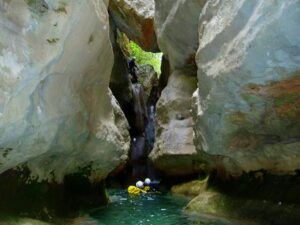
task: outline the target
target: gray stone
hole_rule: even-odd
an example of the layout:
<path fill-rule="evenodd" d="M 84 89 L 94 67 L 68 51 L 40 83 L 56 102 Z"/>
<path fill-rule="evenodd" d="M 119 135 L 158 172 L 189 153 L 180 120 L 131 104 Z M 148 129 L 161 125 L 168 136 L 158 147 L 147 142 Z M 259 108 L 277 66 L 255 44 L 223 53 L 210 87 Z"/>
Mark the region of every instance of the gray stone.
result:
<path fill-rule="evenodd" d="M 154 0 L 111 0 L 109 4 L 109 11 L 119 30 L 125 33 L 128 37 L 130 39 L 134 41 L 140 45 L 140 47 L 147 51 L 151 51 L 155 52 L 158 51 L 156 36 L 154 29 Z"/>
<path fill-rule="evenodd" d="M 93 1 L 64 1 L 63 6 L 58 0 L 51 1 L 43 12 L 37 13 L 34 9 L 35 5 L 27 5 L 25 1 L 14 0 L 0 2 L 0 142 L 0 173 L 25 163 L 30 170 L 32 179 L 39 180 L 54 180 L 59 183 L 63 181 L 64 176 L 78 171 L 87 167 L 91 170 L 90 180 L 97 181 L 104 179 L 109 172 L 126 160 L 130 141 L 127 129 L 127 122 L 118 104 L 112 95 L 108 87 L 113 60 L 113 56 L 109 38 L 109 24 L 106 1 L 99 0 Z"/>
<path fill-rule="evenodd" d="M 192 174 L 198 171 L 198 166 L 193 161 L 198 159 L 196 158 L 197 153 L 193 141 L 193 127 L 194 123 L 190 112 L 191 106 L 191 100 L 192 94 L 196 87 L 197 82 L 196 77 L 186 71 L 178 70 L 171 75 L 167 86 L 163 91 L 157 105 L 156 143 L 154 149 L 151 153 L 150 156 L 155 166 L 166 174 L 175 176 L 180 175 Z"/>
<path fill-rule="evenodd" d="M 195 131 L 195 141 L 198 150 L 212 157 L 208 162 L 212 169 L 217 169 L 232 175 L 239 175 L 244 171 L 259 170 L 263 169 L 275 173 L 291 173 L 300 168 L 300 138 L 300 102 L 300 35 L 299 31 L 300 13 L 300 5 L 298 0 L 284 1 L 277 0 L 271 1 L 243 1 L 237 0 L 231 1 L 223 0 L 219 1 L 209 0 L 200 16 L 199 29 L 199 47 L 196 59 L 198 67 L 198 91 L 194 94 L 196 103 L 194 118 L 196 122 Z"/>
<path fill-rule="evenodd" d="M 194 62 L 196 51 L 198 47 L 198 20 L 203 6 L 206 0 L 155 0 L 155 28 L 157 36 L 158 44 L 160 49 L 165 55 L 169 59 L 170 63 L 172 69 L 181 68 L 188 64 L 193 64 Z"/>

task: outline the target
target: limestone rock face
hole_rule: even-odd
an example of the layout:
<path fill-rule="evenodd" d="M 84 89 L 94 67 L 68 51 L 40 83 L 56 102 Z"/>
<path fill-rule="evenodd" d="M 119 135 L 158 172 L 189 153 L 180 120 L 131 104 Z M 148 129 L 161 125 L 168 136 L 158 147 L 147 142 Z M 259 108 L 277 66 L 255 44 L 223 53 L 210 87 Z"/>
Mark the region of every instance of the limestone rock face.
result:
<path fill-rule="evenodd" d="M 171 75 L 167 86 L 163 91 L 157 105 L 157 116 L 156 139 L 156 144 L 150 156 L 153 161 L 155 166 L 165 174 L 177 176 L 180 175 L 192 174 L 196 172 L 198 168 L 197 169 L 195 162 L 197 153 L 194 145 L 193 144 L 193 121 L 190 110 L 191 108 L 191 96 L 196 87 L 197 82 L 195 76 L 186 71 L 178 70 Z"/>
<path fill-rule="evenodd" d="M 201 10 L 206 0 L 155 0 L 155 28 L 157 36 L 158 43 L 160 50 L 168 57 L 172 69 L 176 68 L 180 68 L 188 64 L 194 63 L 195 54 L 197 50 L 198 46 L 198 21 Z"/>
<path fill-rule="evenodd" d="M 295 170 L 300 168 L 300 101 L 300 32 L 298 28 L 300 20 L 300 5 L 298 0 L 284 1 L 277 0 L 271 1 L 242 1 L 238 0 L 230 1 L 225 0 L 217 1 L 209 0 L 205 6 L 200 17 L 199 28 L 199 41 L 200 45 L 197 53 L 198 77 L 198 90 L 195 94 L 197 105 L 195 116 L 196 124 L 195 128 L 197 149 L 213 157 L 210 161 L 211 167 L 219 169 L 233 175 L 238 175 L 243 171 L 259 170 L 263 169 L 275 173 L 291 173 Z"/>
<path fill-rule="evenodd" d="M 0 173 L 20 165 L 26 165 L 31 172 L 31 176 L 40 180 L 45 179 L 61 182 L 64 175 L 77 172 L 81 169 L 89 169 L 91 180 L 101 180 L 113 169 L 126 159 L 129 146 L 129 136 L 127 130 L 127 123 L 119 106 L 108 88 L 109 81 L 113 60 L 113 56 L 109 38 L 109 25 L 107 9 L 107 1 L 98 0 L 84 1 L 41 1 L 26 1 L 13 0 L 0 2 L 0 145 Z"/>
<path fill-rule="evenodd" d="M 138 82 L 142 84 L 146 97 L 147 101 L 150 96 L 152 88 L 158 87 L 158 78 L 157 74 L 152 65 L 143 65 L 139 67 L 138 80 Z"/>
<path fill-rule="evenodd" d="M 109 4 L 109 9 L 110 13 L 118 28 L 128 36 L 128 38 L 134 41 L 140 45 L 144 50 L 149 51 L 154 51 L 154 52 L 158 50 L 155 32 L 154 29 L 154 0 L 111 0 Z"/>

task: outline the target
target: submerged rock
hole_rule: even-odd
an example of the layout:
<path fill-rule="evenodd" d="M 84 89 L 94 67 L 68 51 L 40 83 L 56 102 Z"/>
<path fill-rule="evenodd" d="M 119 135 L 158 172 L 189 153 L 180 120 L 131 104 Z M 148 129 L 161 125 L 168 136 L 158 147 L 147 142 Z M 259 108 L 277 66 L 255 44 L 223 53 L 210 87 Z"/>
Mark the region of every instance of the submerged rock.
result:
<path fill-rule="evenodd" d="M 197 160 L 197 152 L 193 143 L 193 125 L 194 125 L 190 110 L 191 108 L 191 100 L 192 94 L 196 87 L 196 79 L 190 71 L 178 70 L 173 73 L 170 78 L 167 86 L 163 91 L 157 105 L 157 113 L 156 140 L 155 146 L 150 156 L 153 161 L 156 168 L 168 175 L 183 175 L 192 174 L 198 172 L 199 165 L 195 164 Z"/>
<path fill-rule="evenodd" d="M 291 173 L 300 168 L 300 119 L 300 56 L 300 35 L 298 27 L 300 20 L 300 6 L 298 0 L 286 1 L 230 1 L 222 0 L 217 2 L 211 0 L 206 3 L 199 20 L 199 48 L 197 53 L 198 77 L 198 84 L 199 88 L 195 94 L 197 106 L 194 116 L 196 122 L 195 131 L 195 141 L 198 150 L 212 157 L 208 161 L 212 169 L 217 169 L 222 174 L 240 175 L 244 171 L 253 171 L 262 169 L 275 173 Z"/>
<path fill-rule="evenodd" d="M 119 30 L 125 33 L 129 38 L 137 43 L 145 50 L 154 52 L 158 50 L 154 28 L 154 0 L 111 0 L 109 4 L 109 11 Z"/>
<path fill-rule="evenodd" d="M 90 168 L 89 178 L 93 181 L 99 181 L 105 178 L 109 172 L 126 160 L 130 142 L 126 120 L 118 104 L 112 95 L 108 87 L 113 61 L 113 56 L 109 38 L 109 24 L 106 4 L 101 0 L 80 2 L 76 1 L 25 1 L 13 0 L 0 2 L 0 124 L 0 173 L 23 164 L 29 169 L 31 178 L 37 181 L 47 180 L 62 183 L 65 175 L 77 172 L 86 167 Z M 44 2 L 41 9 L 39 2 Z"/>

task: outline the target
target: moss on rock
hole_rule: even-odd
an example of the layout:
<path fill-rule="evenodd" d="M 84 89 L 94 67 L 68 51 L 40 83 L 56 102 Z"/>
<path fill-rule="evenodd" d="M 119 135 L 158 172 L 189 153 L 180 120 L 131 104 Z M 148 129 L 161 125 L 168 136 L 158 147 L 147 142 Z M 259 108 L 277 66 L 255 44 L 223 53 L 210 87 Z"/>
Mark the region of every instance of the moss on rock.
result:
<path fill-rule="evenodd" d="M 215 192 L 208 191 L 202 193 L 191 201 L 185 209 L 185 211 L 189 213 L 194 212 L 205 214 L 210 214 L 227 218 L 232 218 L 244 220 L 252 220 L 259 223 L 265 225 L 286 225 L 299 224 L 300 220 L 299 216 L 300 210 L 299 206 L 292 204 L 288 204 L 280 202 L 276 204 L 268 201 L 262 201 L 250 199 L 238 198 L 223 194 Z"/>
<path fill-rule="evenodd" d="M 181 184 L 176 185 L 171 188 L 171 190 L 172 194 L 177 195 L 182 195 L 188 197 L 195 197 L 206 190 L 207 186 L 207 179 L 203 180 L 196 180 Z"/>
<path fill-rule="evenodd" d="M 189 203 L 185 209 L 186 213 L 192 213 L 198 215 L 207 214 L 215 216 L 246 221 L 254 221 L 259 224 L 266 225 L 293 225 L 299 224 L 300 220 L 299 190 L 300 186 L 299 173 L 292 175 L 274 175 L 270 174 L 265 171 L 254 171 L 249 173 L 245 173 L 241 176 L 237 178 L 232 177 L 225 179 L 221 179 L 215 175 L 211 174 L 203 191 Z"/>

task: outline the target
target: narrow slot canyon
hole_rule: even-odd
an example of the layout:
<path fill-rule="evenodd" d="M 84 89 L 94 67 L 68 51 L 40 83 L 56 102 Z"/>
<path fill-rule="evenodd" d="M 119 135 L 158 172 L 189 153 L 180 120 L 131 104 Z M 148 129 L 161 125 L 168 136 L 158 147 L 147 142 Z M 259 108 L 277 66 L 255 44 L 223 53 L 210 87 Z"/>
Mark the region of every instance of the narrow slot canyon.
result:
<path fill-rule="evenodd" d="M 264 0 L 86 0 L 0 0 L 0 225 L 292 225 L 300 225 L 300 34 L 298 29 L 300 21 L 300 0 Z"/>

